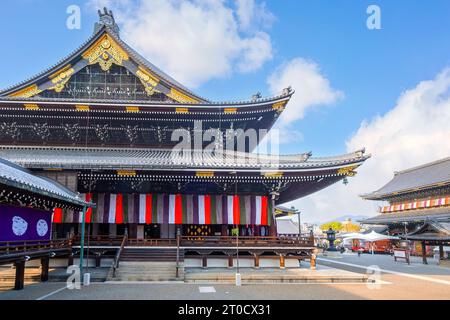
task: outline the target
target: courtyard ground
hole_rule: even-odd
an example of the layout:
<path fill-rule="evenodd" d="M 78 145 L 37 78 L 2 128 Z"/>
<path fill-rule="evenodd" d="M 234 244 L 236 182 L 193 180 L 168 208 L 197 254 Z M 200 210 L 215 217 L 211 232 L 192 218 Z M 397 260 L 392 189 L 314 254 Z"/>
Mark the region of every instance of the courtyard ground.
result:
<path fill-rule="evenodd" d="M 93 283 L 89 286 L 71 290 L 67 289 L 64 283 L 53 282 L 28 285 L 21 291 L 6 290 L 0 293 L 0 299 L 12 299 L 51 300 L 55 299 L 70 300 L 110 299 L 119 300 L 135 299 L 152 300 L 206 300 L 213 299 L 236 300 L 254 300 L 277 299 L 285 300 L 308 299 L 424 299 L 439 299 L 450 300 L 450 269 L 438 266 L 435 260 L 430 259 L 429 265 L 422 265 L 420 258 L 413 257 L 411 265 L 401 262 L 394 262 L 392 257 L 387 255 L 373 255 L 365 254 L 360 257 L 353 254 L 330 254 L 326 256 L 319 256 L 318 271 L 322 268 L 335 268 L 363 274 L 368 273 L 375 283 L 310 283 L 256 284 L 250 284 L 239 287 L 229 284 L 214 283 L 200 284 L 178 283 L 147 283 L 143 282 Z"/>

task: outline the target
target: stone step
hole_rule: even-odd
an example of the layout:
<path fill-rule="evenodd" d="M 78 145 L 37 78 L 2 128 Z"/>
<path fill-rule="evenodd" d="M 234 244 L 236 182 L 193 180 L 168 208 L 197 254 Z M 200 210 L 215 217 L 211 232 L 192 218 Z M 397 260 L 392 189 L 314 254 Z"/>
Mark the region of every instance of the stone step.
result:
<path fill-rule="evenodd" d="M 107 279 L 110 281 L 172 281 L 184 279 L 184 265 L 180 263 L 179 274 L 179 279 L 176 278 L 176 263 L 172 262 L 146 261 L 120 261 L 119 267 L 116 271 L 116 276 L 112 278 L 112 269 L 111 269 Z"/>
<path fill-rule="evenodd" d="M 40 280 L 41 272 L 41 268 L 26 268 L 24 278 L 25 282 L 29 282 L 33 283 L 41 281 Z M 15 280 L 15 272 L 16 272 L 15 268 L 0 268 L 0 282 L 14 282 Z"/>

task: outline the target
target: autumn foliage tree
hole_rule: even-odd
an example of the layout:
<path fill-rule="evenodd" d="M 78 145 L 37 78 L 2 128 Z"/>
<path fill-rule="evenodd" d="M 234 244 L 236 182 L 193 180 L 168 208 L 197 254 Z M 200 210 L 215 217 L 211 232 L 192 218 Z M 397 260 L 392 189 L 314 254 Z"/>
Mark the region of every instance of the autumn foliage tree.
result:
<path fill-rule="evenodd" d="M 342 227 L 342 223 L 338 221 L 335 221 L 331 222 L 325 223 L 320 226 L 321 230 L 325 231 L 329 229 L 331 227 L 332 230 L 337 231 L 341 231 Z"/>

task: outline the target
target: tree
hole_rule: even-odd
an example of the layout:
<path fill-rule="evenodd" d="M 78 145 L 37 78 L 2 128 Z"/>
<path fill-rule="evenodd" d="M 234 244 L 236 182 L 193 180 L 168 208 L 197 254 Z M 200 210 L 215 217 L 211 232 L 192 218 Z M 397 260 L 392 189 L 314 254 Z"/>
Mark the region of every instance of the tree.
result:
<path fill-rule="evenodd" d="M 359 232 L 360 230 L 360 226 L 356 224 L 354 224 L 350 222 L 342 224 L 342 228 L 341 231 L 344 232 Z"/>
<path fill-rule="evenodd" d="M 321 230 L 325 231 L 329 229 L 330 227 L 335 231 L 340 231 L 342 228 L 342 223 L 338 221 L 332 221 L 334 222 L 330 222 L 323 224 L 320 226 Z"/>

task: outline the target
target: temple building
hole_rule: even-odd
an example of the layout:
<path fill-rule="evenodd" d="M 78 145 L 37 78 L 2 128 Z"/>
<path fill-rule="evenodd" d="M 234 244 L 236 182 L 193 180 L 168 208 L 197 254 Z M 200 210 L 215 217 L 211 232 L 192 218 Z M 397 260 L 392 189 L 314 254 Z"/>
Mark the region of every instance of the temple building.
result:
<path fill-rule="evenodd" d="M 122 235 L 126 233 L 132 238 L 174 238 L 177 230 L 183 235 L 230 235 L 232 228 L 239 227 L 240 234 L 253 236 L 276 235 L 273 213 L 275 206 L 306 196 L 356 174 L 355 170 L 370 156 L 362 150 L 334 157 L 315 157 L 309 152 L 292 155 L 263 154 L 254 152 L 259 142 L 267 134 L 287 105 L 294 92 L 289 87 L 277 96 L 264 98 L 257 94 L 247 101 L 217 102 L 202 97 L 188 89 L 141 56 L 120 38 L 119 29 L 111 12 L 105 9 L 95 26 L 94 33 L 86 42 L 58 63 L 35 76 L 0 92 L 0 157 L 31 170 L 35 174 L 55 180 L 69 189 L 80 194 L 85 201 L 95 203 L 86 213 L 87 232 L 92 235 Z M 79 233 L 82 214 L 70 208 L 56 208 L 53 215 L 53 235 L 58 238 Z M 250 129 L 258 134 L 256 138 L 247 133 Z M 181 142 L 188 147 L 179 148 Z"/>
<path fill-rule="evenodd" d="M 379 209 L 379 215 L 360 221 L 364 224 L 388 225 L 389 234 L 400 235 L 404 238 L 415 241 L 412 250 L 420 253 L 425 250 L 425 246 L 440 245 L 442 250 L 442 244 L 448 245 L 448 240 L 450 216 L 450 157 L 395 173 L 393 179 L 380 189 L 369 194 L 362 195 L 363 199 L 379 201 L 383 204 Z M 428 229 L 433 230 L 431 233 L 441 234 L 442 239 L 437 236 L 426 235 Z M 432 248 L 427 247 L 427 253 Z"/>

